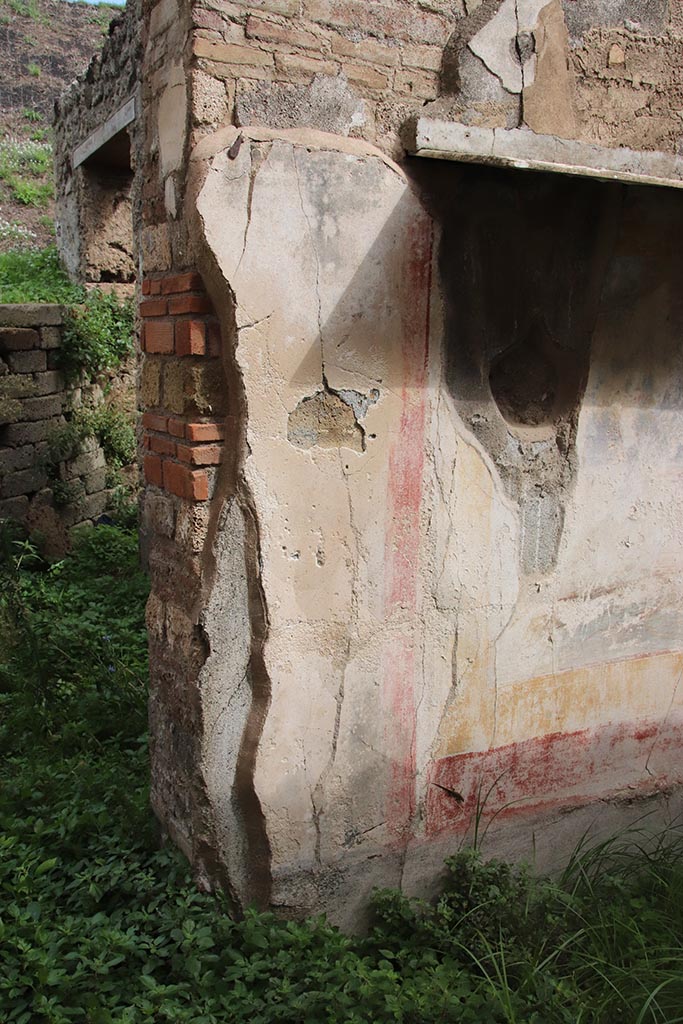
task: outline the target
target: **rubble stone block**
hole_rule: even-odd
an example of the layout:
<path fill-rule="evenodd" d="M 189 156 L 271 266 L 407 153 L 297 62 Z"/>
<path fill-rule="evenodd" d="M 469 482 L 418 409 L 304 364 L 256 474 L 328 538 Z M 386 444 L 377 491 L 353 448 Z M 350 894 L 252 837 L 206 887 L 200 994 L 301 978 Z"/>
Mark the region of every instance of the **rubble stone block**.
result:
<path fill-rule="evenodd" d="M 7 498 L 39 491 L 47 482 L 46 472 L 37 465 L 29 468 L 5 475 L 0 483 L 0 497 Z"/>
<path fill-rule="evenodd" d="M 13 372 L 18 373 L 28 373 L 45 371 L 47 368 L 47 357 L 45 351 L 36 350 L 32 351 L 16 351 L 10 354 L 8 358 L 9 364 Z"/>
<path fill-rule="evenodd" d="M 62 321 L 62 307 L 55 304 L 30 303 L 26 304 L 7 304 L 0 305 L 0 323 L 3 327 L 29 327 L 34 328 L 46 325 L 60 325 Z"/>
<path fill-rule="evenodd" d="M 96 469 L 91 473 L 85 474 L 84 479 L 86 494 L 90 494 L 106 489 L 107 471 L 106 467 L 101 468 Z"/>
<path fill-rule="evenodd" d="M 61 344 L 61 331 L 58 327 L 46 326 L 40 328 L 40 347 L 48 350 L 60 348 Z"/>
<path fill-rule="evenodd" d="M 37 461 L 38 455 L 33 445 L 27 445 L 19 448 L 10 448 L 0 447 L 0 474 L 4 475 L 31 466 Z"/>
<path fill-rule="evenodd" d="M 104 513 L 107 507 L 109 501 L 110 495 L 108 491 L 98 491 L 100 492 L 88 494 L 83 500 L 81 506 L 81 513 L 84 519 L 93 519 L 98 517 Z"/>
<path fill-rule="evenodd" d="M 0 328 L 0 351 L 6 351 L 15 352 L 25 350 L 30 350 L 38 347 L 40 336 L 37 330 L 29 328 Z"/>
<path fill-rule="evenodd" d="M 19 521 L 23 521 L 26 517 L 29 506 L 29 501 L 27 495 L 22 495 L 15 497 L 0 501 L 0 519 L 13 519 Z"/>
<path fill-rule="evenodd" d="M 27 423 L 12 423 L 5 427 L 0 436 L 1 443 L 14 447 L 47 440 L 51 433 L 62 425 L 64 421 L 60 418 L 54 417 L 53 418 Z"/>
<path fill-rule="evenodd" d="M 143 360 L 140 376 L 140 403 L 143 408 L 153 408 L 160 405 L 162 363 L 160 359 L 147 357 Z"/>
<path fill-rule="evenodd" d="M 65 400 L 63 395 L 48 395 L 46 396 L 26 399 L 22 404 L 22 418 L 30 421 L 47 420 L 55 417 L 61 414 Z"/>
<path fill-rule="evenodd" d="M 33 392 L 37 397 L 64 391 L 64 379 L 61 372 L 54 370 L 49 370 L 45 372 L 37 373 L 33 376 Z"/>

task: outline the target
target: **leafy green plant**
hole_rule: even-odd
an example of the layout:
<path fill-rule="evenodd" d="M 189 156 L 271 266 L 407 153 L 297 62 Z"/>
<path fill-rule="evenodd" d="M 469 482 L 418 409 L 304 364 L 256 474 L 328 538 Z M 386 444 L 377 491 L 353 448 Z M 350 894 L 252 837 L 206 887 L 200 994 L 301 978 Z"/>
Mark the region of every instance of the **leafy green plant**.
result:
<path fill-rule="evenodd" d="M 72 554 L 50 567 L 15 526 L 0 532 L 0 819 L 0 1009 L 11 1024 L 136 1024 L 148 1021 L 182 1024 L 556 1024 L 676 1024 L 683 1015 L 683 830 L 679 827 L 649 835 L 643 827 L 591 847 L 581 843 L 559 879 L 537 878 L 527 870 L 484 858 L 479 850 L 463 850 L 448 860 L 442 889 L 434 901 L 412 899 L 391 890 L 375 894 L 373 927 L 365 937 L 346 937 L 320 917 L 296 923 L 248 909 L 241 921 L 231 920 L 223 897 L 198 892 L 181 855 L 160 845 L 149 809 L 147 779 L 144 606 L 148 585 L 137 564 L 136 534 L 101 526 L 81 532 Z"/>
<path fill-rule="evenodd" d="M 144 707 L 144 679 L 146 663 L 146 640 L 144 626 L 144 603 L 149 585 L 138 567 L 136 535 L 114 527 L 80 528 L 70 557 L 51 566 L 41 559 L 34 544 L 18 535 L 15 527 L 6 525 L 2 531 L 0 571 L 0 630 L 3 642 L 0 660 L 0 688 L 12 693 L 19 680 L 32 696 L 34 705 L 52 725 L 64 721 L 75 701 L 81 712 L 90 695 L 105 693 L 118 704 L 132 698 L 139 710 Z M 126 691 L 131 679 L 135 679 L 133 696 Z"/>
<path fill-rule="evenodd" d="M 60 366 L 68 380 L 72 380 L 83 373 L 91 379 L 104 370 L 117 367 L 133 350 L 134 313 L 132 300 L 119 300 L 114 294 L 93 290 L 86 295 L 84 303 L 80 306 L 71 308 L 66 316 L 60 351 Z"/>
<path fill-rule="evenodd" d="M 17 178 L 10 178 L 9 183 L 13 195 L 16 200 L 25 206 L 42 207 L 46 207 L 54 195 L 54 190 L 53 185 L 49 182 L 44 182 L 40 183 L 22 180 Z"/>
<path fill-rule="evenodd" d="M 138 501 L 136 495 L 131 492 L 131 488 L 114 477 L 112 491 L 109 502 L 108 510 L 116 523 L 124 529 L 134 530 L 138 528 L 139 515 Z"/>
<path fill-rule="evenodd" d="M 40 77 L 41 73 L 41 69 L 39 65 L 33 62 L 28 64 L 27 69 L 29 76 L 34 77 Z"/>
<path fill-rule="evenodd" d="M 104 401 L 92 411 L 89 416 L 90 426 L 93 434 L 98 440 L 104 451 L 108 466 L 115 470 L 135 462 L 137 446 L 135 431 L 131 418 L 122 410 Z"/>
<path fill-rule="evenodd" d="M 52 246 L 42 250 L 25 250 L 0 253 L 0 303 L 51 302 L 63 304 L 73 304 L 82 301 L 84 297 L 84 289 L 72 283 L 60 262 L 56 248 Z"/>

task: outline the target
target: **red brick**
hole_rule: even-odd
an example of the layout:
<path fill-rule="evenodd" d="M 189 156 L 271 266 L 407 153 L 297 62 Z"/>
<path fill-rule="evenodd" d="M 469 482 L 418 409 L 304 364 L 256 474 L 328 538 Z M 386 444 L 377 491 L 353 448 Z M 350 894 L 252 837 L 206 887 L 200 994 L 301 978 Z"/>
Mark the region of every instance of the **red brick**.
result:
<path fill-rule="evenodd" d="M 203 470 L 196 470 L 191 472 L 191 479 L 192 497 L 194 500 L 203 501 L 207 500 L 209 496 L 209 483 L 207 473 Z"/>
<path fill-rule="evenodd" d="M 203 322 L 192 320 L 179 321 L 176 325 L 176 352 L 179 356 L 190 355 L 204 355 L 206 348 L 205 340 L 206 334 L 205 324 Z"/>
<path fill-rule="evenodd" d="M 174 325 L 172 321 L 159 321 L 153 320 L 143 324 L 143 350 L 152 354 L 172 354 L 174 349 Z"/>
<path fill-rule="evenodd" d="M 170 418 L 168 421 L 168 431 L 173 437 L 184 438 L 185 434 L 185 428 L 186 426 L 185 421 L 175 418 Z"/>
<path fill-rule="evenodd" d="M 201 445 L 189 446 L 177 445 L 177 457 L 182 461 L 188 462 L 194 465 L 216 465 L 220 463 L 222 458 L 223 446 L 218 444 Z"/>
<path fill-rule="evenodd" d="M 214 423 L 188 423 L 186 426 L 186 436 L 188 440 L 198 442 L 223 440 L 225 431 L 222 424 Z"/>
<path fill-rule="evenodd" d="M 213 312 L 212 306 L 207 296 L 203 295 L 184 295 L 169 299 L 169 312 L 173 315 L 177 315 L 189 313 L 208 313 Z"/>
<path fill-rule="evenodd" d="M 167 310 L 167 303 L 165 299 L 153 299 L 142 302 L 139 308 L 140 316 L 144 318 L 162 316 L 166 314 Z"/>
<path fill-rule="evenodd" d="M 207 500 L 209 491 L 208 484 L 208 476 L 204 470 L 192 470 L 189 466 L 167 461 L 163 463 L 163 485 L 166 490 L 180 497 L 190 500 L 202 501 Z"/>
<path fill-rule="evenodd" d="M 221 335 L 219 322 L 209 322 L 207 326 L 206 351 L 207 355 L 215 357 L 221 355 Z"/>
<path fill-rule="evenodd" d="M 203 282 L 201 276 L 195 272 L 186 273 L 165 278 L 161 282 L 161 293 L 165 295 L 203 290 Z"/>
<path fill-rule="evenodd" d="M 143 297 L 150 295 L 150 283 L 149 279 L 143 279 L 141 289 Z"/>
<path fill-rule="evenodd" d="M 142 444 L 143 448 L 149 450 L 151 446 L 151 439 L 149 435 L 144 435 L 142 439 Z"/>
<path fill-rule="evenodd" d="M 166 432 L 168 422 L 166 417 L 157 415 L 152 413 L 147 412 L 142 415 L 142 425 L 145 429 L 163 432 Z"/>
<path fill-rule="evenodd" d="M 176 446 L 175 442 L 168 438 L 155 436 L 151 436 L 150 445 L 152 451 L 159 454 L 164 455 L 174 456 L 176 451 Z"/>
<path fill-rule="evenodd" d="M 158 455 L 145 455 L 143 464 L 145 480 L 149 483 L 161 487 L 163 478 L 162 469 L 162 462 Z"/>
<path fill-rule="evenodd" d="M 155 279 L 150 281 L 150 295 L 156 296 L 161 294 L 161 280 Z"/>

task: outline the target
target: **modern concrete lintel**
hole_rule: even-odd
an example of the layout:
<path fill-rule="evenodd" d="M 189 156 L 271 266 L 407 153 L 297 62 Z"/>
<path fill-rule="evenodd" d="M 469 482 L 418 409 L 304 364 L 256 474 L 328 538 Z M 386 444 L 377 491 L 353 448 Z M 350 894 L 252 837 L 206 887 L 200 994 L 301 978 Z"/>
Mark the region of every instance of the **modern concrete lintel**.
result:
<path fill-rule="evenodd" d="M 683 158 L 660 152 L 638 151 L 626 148 L 610 148 L 548 135 L 537 134 L 527 129 L 484 128 L 436 119 L 418 118 L 409 151 L 417 156 L 566 174 L 620 182 L 683 188 Z"/>
<path fill-rule="evenodd" d="M 135 120 L 137 109 L 136 97 L 132 95 L 121 107 L 74 149 L 73 156 L 73 167 L 77 168 L 119 132 Z"/>

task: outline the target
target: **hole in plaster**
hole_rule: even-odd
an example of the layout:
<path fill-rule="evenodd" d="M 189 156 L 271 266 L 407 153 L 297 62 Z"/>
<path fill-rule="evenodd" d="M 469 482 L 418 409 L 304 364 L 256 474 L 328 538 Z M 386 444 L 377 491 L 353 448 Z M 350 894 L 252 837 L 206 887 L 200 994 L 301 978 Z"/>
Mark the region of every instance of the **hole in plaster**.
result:
<path fill-rule="evenodd" d="M 365 451 L 364 430 L 357 421 L 354 408 L 335 393 L 325 389 L 301 400 L 289 416 L 288 425 L 288 439 L 294 446 L 304 449 L 309 449 L 315 446 L 323 448 L 335 448 L 346 447 L 359 452 Z"/>

